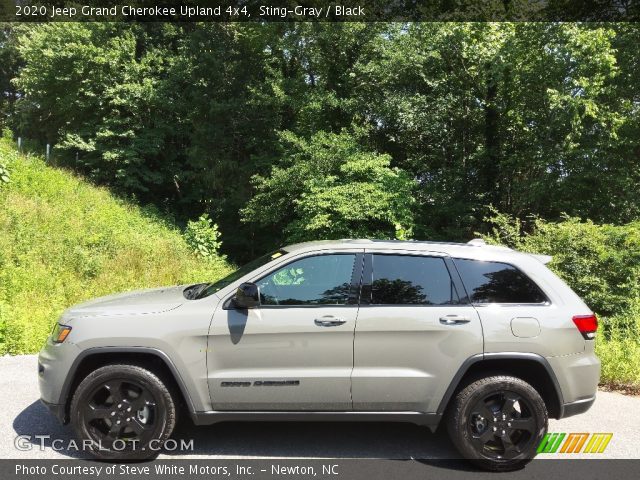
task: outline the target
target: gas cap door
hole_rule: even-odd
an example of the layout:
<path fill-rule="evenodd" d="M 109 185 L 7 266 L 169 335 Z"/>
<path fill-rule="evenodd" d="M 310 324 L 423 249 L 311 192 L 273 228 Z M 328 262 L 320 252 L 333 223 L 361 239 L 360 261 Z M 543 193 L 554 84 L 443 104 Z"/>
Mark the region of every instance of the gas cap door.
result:
<path fill-rule="evenodd" d="M 522 338 L 530 338 L 537 337 L 540 333 L 540 325 L 537 319 L 532 317 L 516 317 L 511 319 L 511 329 L 514 336 Z"/>

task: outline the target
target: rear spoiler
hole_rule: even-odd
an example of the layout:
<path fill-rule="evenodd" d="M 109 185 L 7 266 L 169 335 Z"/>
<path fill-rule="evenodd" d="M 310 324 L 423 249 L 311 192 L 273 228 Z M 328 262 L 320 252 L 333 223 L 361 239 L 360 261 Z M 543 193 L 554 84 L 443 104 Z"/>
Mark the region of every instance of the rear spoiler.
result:
<path fill-rule="evenodd" d="M 544 264 L 548 264 L 552 259 L 553 257 L 549 255 L 535 254 L 527 254 Z"/>

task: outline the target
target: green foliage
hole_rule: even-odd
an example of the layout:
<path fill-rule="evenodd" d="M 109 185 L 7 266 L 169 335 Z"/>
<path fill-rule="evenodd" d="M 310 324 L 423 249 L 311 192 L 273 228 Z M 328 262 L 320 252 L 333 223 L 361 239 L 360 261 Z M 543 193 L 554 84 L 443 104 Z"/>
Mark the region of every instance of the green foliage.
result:
<path fill-rule="evenodd" d="M 360 132 L 354 140 L 364 152 L 377 152 L 415 181 L 412 232 L 399 221 L 398 236 L 451 240 L 466 239 L 482 226 L 483 210 L 477 206 L 491 204 L 503 212 L 523 218 L 533 214 L 549 220 L 560 220 L 562 212 L 599 223 L 628 223 L 640 216 L 640 158 L 637 151 L 640 117 L 637 113 L 639 28 L 635 24 L 517 23 L 396 23 L 139 24 L 55 23 L 8 26 L 0 43 L 0 57 L 14 60 L 1 81 L 20 93 L 11 96 L 8 121 L 24 137 L 55 145 L 57 159 L 95 180 L 138 199 L 168 208 L 184 221 L 191 218 L 194 204 L 202 205 L 222 231 L 223 249 L 237 259 L 253 256 L 255 243 L 269 247 L 283 238 L 308 238 L 323 232 L 353 231 L 352 225 L 335 225 L 342 209 L 332 203 L 328 212 L 312 203 L 327 204 L 326 195 L 352 196 L 345 192 L 308 188 L 296 205 L 300 214 L 306 201 L 318 227 L 301 226 L 283 236 L 277 225 L 252 216 L 239 223 L 236 214 L 252 200 L 252 177 L 268 177 L 291 149 L 286 132 L 308 140 L 319 132 L 337 134 L 345 128 Z M 387 227 L 370 229 L 392 236 Z M 323 225 L 328 214 L 331 225 Z"/>
<path fill-rule="evenodd" d="M 602 370 L 601 377 L 605 383 L 609 383 L 615 386 L 628 385 L 640 386 L 640 299 L 636 298 L 628 310 L 618 315 L 604 319 L 605 333 L 597 338 L 596 351 L 602 363 Z"/>
<path fill-rule="evenodd" d="M 640 221 L 621 226 L 605 225 L 597 225 L 590 221 L 583 222 L 576 218 L 567 217 L 560 223 L 548 222 L 538 218 L 532 219 L 529 231 L 525 233 L 521 227 L 521 221 L 494 211 L 493 216 L 486 219 L 493 226 L 489 234 L 483 237 L 489 242 L 503 244 L 522 251 L 552 255 L 554 260 L 548 265 L 576 291 L 595 312 L 605 316 L 618 315 L 629 310 L 640 297 Z"/>
<path fill-rule="evenodd" d="M 9 171 L 5 164 L 0 160 L 0 187 L 5 183 L 9 183 L 10 177 Z M 7 129 L 2 129 L 2 137 L 0 137 L 0 141 L 9 141 L 11 138 L 11 132 Z"/>
<path fill-rule="evenodd" d="M 89 298 L 132 289 L 193 282 L 214 280 L 229 272 L 228 264 L 214 255 L 203 261 L 194 255 L 178 230 L 150 209 L 142 209 L 117 199 L 103 188 L 97 188 L 70 173 L 50 168 L 41 158 L 20 156 L 7 140 L 0 140 L 0 160 L 12 170 L 12 181 L 0 190 L 0 354 L 32 353 L 38 350 L 63 309 Z"/>
<path fill-rule="evenodd" d="M 283 135 L 290 146 L 285 155 L 286 160 L 279 166 L 273 168 L 269 177 L 255 176 L 254 181 L 257 193 L 243 211 L 243 220 L 281 226 L 287 242 L 355 237 L 394 238 L 397 231 L 403 234 L 413 226 L 412 211 L 412 194 L 413 182 L 407 174 L 398 169 L 390 167 L 390 156 L 364 150 L 360 147 L 353 134 L 343 131 L 339 134 L 320 132 L 306 140 L 289 133 Z"/>
<path fill-rule="evenodd" d="M 17 75 L 22 62 L 17 50 L 17 40 L 14 29 L 10 23 L 0 22 L 0 129 L 6 126 L 14 113 L 17 96 L 16 86 L 12 82 L 13 78 Z M 2 8 L 0 3 L 0 13 Z"/>
<path fill-rule="evenodd" d="M 492 214 L 487 220 L 492 226 L 490 232 L 483 236 L 489 243 L 502 244 L 526 252 L 552 255 L 553 259 L 548 266 L 572 287 L 600 317 L 600 327 L 596 345 L 598 354 L 602 361 L 602 380 L 609 383 L 629 383 L 640 384 L 640 221 L 618 226 L 608 225 L 597 225 L 592 222 L 569 217 L 558 223 L 548 222 L 538 218 L 531 219 L 526 233 L 521 221 L 492 209 Z"/>
<path fill-rule="evenodd" d="M 10 179 L 9 171 L 7 167 L 2 163 L 0 163 L 0 186 L 5 183 L 9 183 Z"/>
<path fill-rule="evenodd" d="M 219 250 L 222 243 L 219 241 L 220 235 L 217 225 L 212 223 L 212 221 L 207 214 L 203 214 L 195 221 L 189 221 L 185 230 L 184 236 L 187 243 L 197 255 L 206 258 L 210 258 L 219 256 Z"/>

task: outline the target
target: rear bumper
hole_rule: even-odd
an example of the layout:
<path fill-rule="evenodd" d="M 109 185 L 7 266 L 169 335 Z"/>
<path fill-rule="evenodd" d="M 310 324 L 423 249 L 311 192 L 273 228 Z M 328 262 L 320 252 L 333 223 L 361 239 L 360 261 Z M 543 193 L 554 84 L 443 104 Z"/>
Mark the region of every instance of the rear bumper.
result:
<path fill-rule="evenodd" d="M 561 414 L 559 418 L 567 417 L 587 411 L 595 400 L 600 376 L 601 363 L 597 356 L 591 350 L 580 353 L 554 357 L 546 357 L 555 374 L 559 384 L 561 394 L 559 396 L 563 404 Z"/>
<path fill-rule="evenodd" d="M 562 410 L 561 414 L 559 418 L 565 418 L 584 413 L 589 410 L 595 401 L 596 397 L 595 394 L 593 397 L 572 402 L 564 404 Z"/>

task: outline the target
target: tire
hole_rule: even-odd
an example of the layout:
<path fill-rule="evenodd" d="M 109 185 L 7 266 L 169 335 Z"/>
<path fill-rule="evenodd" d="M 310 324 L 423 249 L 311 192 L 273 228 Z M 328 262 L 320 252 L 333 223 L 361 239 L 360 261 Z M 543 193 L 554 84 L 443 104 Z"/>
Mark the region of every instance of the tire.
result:
<path fill-rule="evenodd" d="M 73 396 L 70 408 L 70 416 L 71 424 L 77 436 L 89 445 L 89 450 L 92 455 L 103 460 L 139 460 L 153 458 L 157 456 L 161 447 L 171 434 L 176 422 L 176 406 L 171 394 L 165 385 L 156 374 L 140 366 L 121 364 L 112 364 L 97 369 L 88 375 L 78 386 Z"/>
<path fill-rule="evenodd" d="M 548 428 L 548 413 L 544 402 L 537 391 L 528 383 L 518 378 L 509 376 L 491 376 L 474 381 L 459 392 L 456 396 L 446 420 L 448 433 L 455 446 L 462 456 L 483 469 L 494 471 L 510 471 L 520 469 L 535 457 L 536 451 Z"/>

